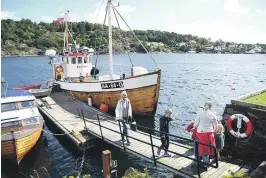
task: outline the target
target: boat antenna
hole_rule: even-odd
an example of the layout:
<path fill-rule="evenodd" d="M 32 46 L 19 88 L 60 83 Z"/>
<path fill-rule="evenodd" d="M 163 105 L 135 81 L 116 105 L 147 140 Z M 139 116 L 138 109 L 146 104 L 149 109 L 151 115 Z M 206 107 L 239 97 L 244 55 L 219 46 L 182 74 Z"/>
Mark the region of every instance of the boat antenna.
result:
<path fill-rule="evenodd" d="M 111 2 L 111 0 L 109 0 L 110 2 L 110 4 L 116 12 L 126 25 L 129 29 L 130 31 L 138 41 L 145 51 L 153 61 L 156 65 L 156 66 L 159 70 L 159 67 L 155 60 L 154 59 L 150 54 L 148 51 L 139 39 L 134 32 L 126 22 L 124 19 L 115 7 Z"/>

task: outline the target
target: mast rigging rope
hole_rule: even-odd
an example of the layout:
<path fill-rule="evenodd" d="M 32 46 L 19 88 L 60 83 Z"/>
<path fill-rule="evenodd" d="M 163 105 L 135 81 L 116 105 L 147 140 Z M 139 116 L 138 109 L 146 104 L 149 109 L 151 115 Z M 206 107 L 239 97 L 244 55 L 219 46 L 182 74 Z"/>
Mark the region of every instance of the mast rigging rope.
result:
<path fill-rule="evenodd" d="M 156 65 L 156 66 L 159 70 L 159 67 L 155 60 L 154 59 L 150 54 L 148 51 L 136 35 L 130 27 L 126 22 L 124 19 L 112 3 L 110 3 L 113 8 L 117 13 L 129 29 L 134 36 L 138 41 L 145 51 L 153 61 Z"/>
<path fill-rule="evenodd" d="M 122 40 L 122 33 L 120 25 L 118 19 L 116 15 L 116 13 L 113 7 L 112 7 L 115 17 L 117 24 L 119 28 L 119 34 L 120 40 L 122 43 L 123 46 L 123 42 L 124 40 Z M 131 57 L 126 47 L 125 48 L 125 49 L 127 53 L 131 63 L 131 64 L 133 68 L 133 65 Z M 125 37 L 123 38 L 125 39 Z"/>

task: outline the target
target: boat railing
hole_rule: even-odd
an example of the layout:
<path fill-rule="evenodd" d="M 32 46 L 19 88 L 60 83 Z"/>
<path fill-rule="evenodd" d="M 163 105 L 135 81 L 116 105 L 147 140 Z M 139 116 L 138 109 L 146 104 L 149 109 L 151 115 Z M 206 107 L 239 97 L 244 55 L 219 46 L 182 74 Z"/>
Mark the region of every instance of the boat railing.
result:
<path fill-rule="evenodd" d="M 197 158 L 190 157 L 185 154 L 181 154 L 176 152 L 176 151 L 169 149 L 167 150 L 168 152 L 176 155 L 182 157 L 189 159 L 196 163 L 198 176 L 200 177 L 200 165 L 202 165 L 209 166 L 214 168 L 218 168 L 218 157 L 216 147 L 211 144 L 208 144 L 197 141 L 195 143 L 193 140 L 175 135 L 168 133 L 163 132 L 143 126 L 135 124 L 134 125 L 138 128 L 142 128 L 146 130 L 147 130 L 149 137 L 149 142 L 133 137 L 129 135 L 127 137 L 134 140 L 138 141 L 151 146 L 152 156 L 153 157 L 149 159 L 152 159 L 155 166 L 157 165 L 157 161 L 155 153 L 154 148 L 160 148 L 160 146 L 156 145 L 153 144 L 153 139 L 156 137 L 152 134 L 154 133 L 163 134 L 177 139 L 186 141 L 195 144 L 195 157 Z M 86 125 L 86 122 L 88 122 L 99 126 L 101 135 L 98 135 L 104 140 L 109 140 L 107 141 L 112 142 L 114 141 L 108 139 L 103 135 L 102 128 L 109 130 L 116 133 L 120 134 L 123 141 L 124 135 L 121 128 L 121 120 L 118 120 L 119 129 L 120 131 L 115 130 L 107 127 L 101 124 L 100 119 L 101 121 L 100 117 L 104 119 L 104 121 L 111 122 L 109 123 L 114 123 L 113 121 L 109 121 L 115 119 L 114 117 L 109 115 L 105 115 L 105 113 L 97 114 L 97 118 L 98 122 L 93 121 L 84 118 L 83 110 L 82 109 L 78 109 L 78 113 L 80 118 L 83 119 L 86 131 L 90 132 Z M 200 160 L 199 151 L 199 145 L 203 145 L 209 147 L 209 149 L 213 151 L 214 155 L 214 162 L 208 163 L 203 162 Z M 172 169 L 171 167 L 166 164 L 159 162 L 161 164 Z M 123 145 L 123 148 L 126 152 L 126 148 L 124 142 L 122 141 Z M 129 150 L 136 153 L 136 154 L 140 154 L 133 150 Z M 164 150 L 166 149 L 161 149 Z"/>
<path fill-rule="evenodd" d="M 99 76 L 85 76 L 83 80 L 83 83 L 97 81 L 99 81 Z M 63 79 L 63 81 L 68 82 L 80 82 L 80 78 L 78 77 L 67 77 Z"/>
<path fill-rule="evenodd" d="M 62 79 L 61 81 L 63 81 L 71 83 L 73 82 L 74 83 L 85 83 L 96 82 L 103 81 L 101 82 L 108 81 L 111 79 L 107 79 L 101 78 L 101 80 L 99 75 L 94 75 L 96 76 L 85 76 L 85 77 L 83 76 L 82 82 L 81 82 L 79 77 L 67 77 Z M 126 77 L 122 75 L 123 76 L 121 76 L 118 78 L 116 79 L 125 79 Z M 130 78 L 129 76 L 128 78 Z"/>

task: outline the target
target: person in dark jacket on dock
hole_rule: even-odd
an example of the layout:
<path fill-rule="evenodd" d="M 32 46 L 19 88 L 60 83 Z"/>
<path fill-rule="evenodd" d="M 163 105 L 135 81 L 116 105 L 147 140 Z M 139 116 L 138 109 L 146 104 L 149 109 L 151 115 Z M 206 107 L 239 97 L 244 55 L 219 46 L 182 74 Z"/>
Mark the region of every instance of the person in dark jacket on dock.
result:
<path fill-rule="evenodd" d="M 167 109 L 165 112 L 165 115 L 160 118 L 160 132 L 165 132 L 160 134 L 162 145 L 158 149 L 157 154 L 160 155 L 161 149 L 164 149 L 165 150 L 164 155 L 165 157 L 169 157 L 171 156 L 167 151 L 169 147 L 169 135 L 165 134 L 163 133 L 170 133 L 169 132 L 169 122 L 173 119 L 171 118 L 172 112 L 172 110 L 171 109 Z"/>

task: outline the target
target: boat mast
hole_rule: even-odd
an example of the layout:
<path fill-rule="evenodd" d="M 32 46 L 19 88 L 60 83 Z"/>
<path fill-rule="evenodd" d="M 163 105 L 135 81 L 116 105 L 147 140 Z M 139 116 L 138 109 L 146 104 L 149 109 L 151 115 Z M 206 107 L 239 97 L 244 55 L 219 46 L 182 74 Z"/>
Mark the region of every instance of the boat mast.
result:
<path fill-rule="evenodd" d="M 66 48 L 65 49 L 66 33 L 64 32 L 64 47 L 63 47 L 63 51 L 65 51 Z M 64 20 L 66 19 L 66 12 L 64 17 L 65 19 Z M 67 22 L 66 23 L 67 23 Z M 66 30 L 65 30 L 66 31 Z"/>
<path fill-rule="evenodd" d="M 64 40 L 64 50 L 67 49 L 68 49 L 68 22 L 67 24 L 68 19 L 68 15 L 69 11 L 68 10 L 65 14 L 65 20 L 64 18 L 65 23 L 65 27 Z"/>
<path fill-rule="evenodd" d="M 108 0 L 108 6 L 107 4 L 108 12 L 108 18 L 109 34 L 109 60 L 110 74 L 110 78 L 113 79 L 113 71 L 112 56 L 112 30 L 111 15 L 111 0 Z"/>

